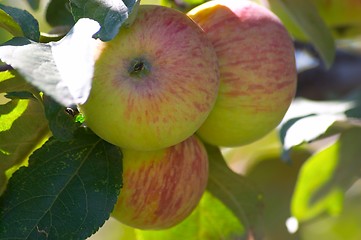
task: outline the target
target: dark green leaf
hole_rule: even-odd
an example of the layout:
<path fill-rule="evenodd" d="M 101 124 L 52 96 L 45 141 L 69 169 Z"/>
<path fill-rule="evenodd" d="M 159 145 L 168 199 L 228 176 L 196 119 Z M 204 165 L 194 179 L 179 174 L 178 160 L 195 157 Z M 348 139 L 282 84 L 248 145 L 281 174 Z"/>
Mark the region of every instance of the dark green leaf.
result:
<path fill-rule="evenodd" d="M 302 31 L 305 35 L 314 45 L 317 50 L 321 56 L 327 68 L 330 68 L 334 60 L 335 54 L 335 43 L 332 34 L 322 19 L 319 15 L 316 8 L 310 0 L 269 0 L 271 3 L 275 1 L 280 3 L 275 3 L 283 6 L 286 13 L 288 13 L 290 17 Z"/>
<path fill-rule="evenodd" d="M 46 19 L 48 23 L 52 26 L 58 26 L 67 25 L 71 26 L 75 24 L 75 22 L 70 10 L 69 0 L 51 0 L 48 5 L 46 11 Z"/>
<path fill-rule="evenodd" d="M 230 209 L 246 228 L 247 237 L 257 239 L 262 238 L 262 222 L 261 220 L 263 208 L 263 196 L 255 186 L 244 177 L 233 172 L 227 165 L 223 158 L 219 149 L 210 145 L 206 145 L 207 151 L 209 155 L 209 178 L 207 190 L 220 200 Z"/>
<path fill-rule="evenodd" d="M 38 10 L 40 4 L 40 0 L 27 0 L 28 3 L 33 10 Z"/>
<path fill-rule="evenodd" d="M 38 41 L 40 36 L 39 25 L 36 19 L 29 13 L 27 11 L 11 7 L 0 4 L 0 26 L 7 30 L 15 36 L 19 37 L 23 36 L 34 41 Z"/>
<path fill-rule="evenodd" d="M 343 202 L 344 194 L 355 181 L 360 177 L 361 161 L 361 148 L 354 144 L 361 143 L 361 126 L 356 126 L 343 131 L 338 140 L 328 147 L 310 157 L 301 169 L 292 202 L 292 213 L 298 220 L 303 221 L 307 220 L 325 212 L 332 214 L 337 214 L 341 211 Z"/>
<path fill-rule="evenodd" d="M 80 123 L 76 122 L 74 116 L 68 114 L 65 107 L 60 105 L 51 98 L 46 96 L 44 98 L 44 102 L 45 114 L 48 120 L 50 129 L 54 137 L 61 141 L 68 141 L 72 139 L 75 131 L 80 125 Z"/>
<path fill-rule="evenodd" d="M 5 96 L 6 98 L 13 99 L 34 99 L 34 100 L 36 99 L 32 93 L 27 91 L 18 91 L 14 92 L 8 92 Z"/>
<path fill-rule="evenodd" d="M 29 166 L 20 168 L 9 181 L 7 189 L 0 199 L 0 239 L 85 239 L 94 233 L 108 219 L 116 201 L 122 184 L 122 158 L 118 148 L 102 140 L 95 135 L 83 130 L 78 132 L 74 141 L 66 142 L 60 142 L 54 138 L 52 138 L 32 154 L 29 161 Z"/>
<path fill-rule="evenodd" d="M 101 26 L 100 31 L 95 35 L 104 41 L 108 41 L 112 39 L 116 36 L 118 32 L 120 27 L 125 23 L 129 24 L 128 18 L 132 19 L 132 15 L 136 15 L 136 10 L 139 4 L 140 0 L 125 0 L 121 1 L 105 0 L 70 0 L 71 10 L 76 20 L 78 20 L 81 18 L 90 18 L 97 21 Z"/>
<path fill-rule="evenodd" d="M 90 92 L 91 80 L 93 75 L 95 46 L 92 36 L 99 29 L 99 25 L 95 21 L 88 19 L 81 19 L 68 34 L 68 35 L 58 42 L 54 42 L 47 44 L 33 42 L 25 38 L 15 38 L 0 46 L 0 59 L 10 65 L 20 73 L 28 82 L 37 87 L 51 97 L 64 106 L 68 106 L 85 102 Z"/>
<path fill-rule="evenodd" d="M 7 178 L 5 174 L 4 173 L 0 173 L 0 197 L 4 191 L 5 191 L 7 183 Z"/>

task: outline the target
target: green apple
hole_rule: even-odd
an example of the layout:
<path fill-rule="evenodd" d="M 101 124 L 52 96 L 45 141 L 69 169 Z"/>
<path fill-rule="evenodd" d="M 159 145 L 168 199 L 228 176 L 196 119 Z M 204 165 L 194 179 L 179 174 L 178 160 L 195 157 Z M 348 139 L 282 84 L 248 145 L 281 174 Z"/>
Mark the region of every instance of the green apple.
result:
<path fill-rule="evenodd" d="M 113 144 L 123 148 L 147 151 L 155 150 L 171 146 L 184 140 L 193 134 L 205 120 L 214 105 L 218 93 L 219 79 L 218 61 L 212 45 L 200 27 L 184 14 L 174 9 L 155 5 L 140 5 L 135 21 L 129 28 L 123 27 L 115 38 L 108 42 L 99 42 L 91 91 L 89 98 L 85 104 L 79 107 L 85 116 L 86 124 L 100 137 Z"/>
<path fill-rule="evenodd" d="M 171 227 L 177 224 L 186 218 L 197 205 L 201 197 L 205 190 L 208 178 L 208 156 L 202 142 L 195 136 L 191 137 L 176 145 L 165 149 L 147 152 L 131 150 L 123 150 L 123 187 L 120 194 L 112 215 L 121 222 L 132 227 L 143 229 L 163 229 Z"/>
<path fill-rule="evenodd" d="M 268 9 L 250 1 L 230 0 L 213 0 L 205 3 L 191 10 L 188 15 L 203 28 L 214 47 L 219 60 L 220 82 L 219 94 L 214 107 L 206 121 L 198 131 L 199 136 L 208 143 L 221 146 L 238 146 L 250 143 L 264 136 L 276 127 L 283 118 L 295 94 L 297 75 L 295 62 L 293 42 L 285 28 L 277 17 Z"/>

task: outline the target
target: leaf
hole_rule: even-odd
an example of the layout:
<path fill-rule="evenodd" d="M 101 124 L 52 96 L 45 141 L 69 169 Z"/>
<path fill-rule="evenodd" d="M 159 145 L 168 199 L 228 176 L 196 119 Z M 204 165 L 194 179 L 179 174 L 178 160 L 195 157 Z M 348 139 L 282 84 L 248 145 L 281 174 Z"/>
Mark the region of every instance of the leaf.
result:
<path fill-rule="evenodd" d="M 248 179 L 255 183 L 260 190 L 262 191 L 264 204 L 264 208 L 262 221 L 264 225 L 264 236 L 267 236 L 267 239 L 281 240 L 286 239 L 288 240 L 295 239 L 286 228 L 285 224 L 290 215 L 290 205 L 291 199 L 296 183 L 298 172 L 304 162 L 310 155 L 310 153 L 300 148 L 295 148 L 289 153 L 291 154 L 292 162 L 286 163 L 281 159 L 280 152 L 264 152 L 264 154 L 256 156 L 256 158 L 248 160 L 254 163 L 247 163 L 252 165 L 245 173 Z M 240 164 L 244 165 L 244 159 L 240 160 Z M 262 144 L 258 145 L 262 148 Z"/>
<path fill-rule="evenodd" d="M 5 96 L 6 98 L 11 99 L 32 99 L 36 100 L 36 99 L 32 93 L 27 91 L 17 91 L 13 92 L 8 92 Z"/>
<path fill-rule="evenodd" d="M 71 13 L 70 9 L 69 0 L 51 0 L 48 4 L 46 10 L 46 19 L 50 26 L 57 26 L 68 25 L 72 26 L 76 23 Z"/>
<path fill-rule="evenodd" d="M 6 71 L 0 72 L 0 93 L 4 93 L 20 91 L 28 91 L 33 92 L 34 88 L 23 79 L 15 70 L 10 70 L 12 71 Z"/>
<path fill-rule="evenodd" d="M 71 11 L 76 21 L 81 18 L 88 18 L 92 19 L 96 21 L 101 25 L 101 30 L 97 33 L 96 37 L 98 37 L 103 41 L 108 41 L 114 38 L 117 34 L 120 28 L 124 23 L 131 24 L 128 18 L 133 19 L 132 14 L 136 14 L 136 10 L 141 0 L 121 0 L 117 1 L 109 0 L 70 0 Z"/>
<path fill-rule="evenodd" d="M 97 45 L 96 44 L 96 40 L 92 38 L 93 34 L 97 32 L 100 27 L 98 23 L 90 19 L 79 19 L 70 32 L 61 40 L 58 42 L 52 42 L 50 43 L 52 54 L 61 77 L 61 82 L 56 86 L 65 85 L 73 98 L 72 104 L 64 105 L 66 106 L 84 103 L 87 99 L 90 91 L 94 68 L 94 58 Z"/>
<path fill-rule="evenodd" d="M 338 140 L 328 147 L 310 157 L 301 169 L 293 197 L 292 202 L 292 214 L 300 221 L 305 221 L 317 216 L 322 213 L 327 212 L 330 214 L 337 214 L 341 211 L 343 202 L 344 194 L 353 183 L 360 177 L 361 159 L 361 149 L 354 144 L 361 142 L 361 126 L 346 129 L 341 135 Z"/>
<path fill-rule="evenodd" d="M 88 19 L 81 19 L 63 39 L 57 42 L 47 44 L 37 43 L 24 38 L 15 38 L 0 46 L 0 59 L 15 68 L 27 81 L 55 99 L 59 103 L 65 106 L 84 103 L 89 95 L 93 73 L 94 63 L 94 56 L 96 48 L 95 41 L 91 36 L 99 30 L 99 26 L 95 21 Z"/>
<path fill-rule="evenodd" d="M 0 105 L 0 174 L 15 165 L 19 164 L 24 161 L 33 150 L 48 134 L 48 124 L 45 118 L 42 107 L 38 101 L 32 100 L 12 100 L 4 105 Z"/>
<path fill-rule="evenodd" d="M 274 4 L 280 4 L 284 8 L 285 12 L 289 14 L 290 17 L 302 31 L 309 40 L 311 41 L 322 58 L 327 68 L 330 68 L 334 60 L 335 56 L 335 43 L 332 34 L 322 19 L 319 15 L 316 8 L 310 0 L 269 0 L 270 3 L 277 2 Z"/>
<path fill-rule="evenodd" d="M 40 1 L 41 0 L 27 0 L 28 3 L 33 10 L 37 10 L 39 9 Z"/>
<path fill-rule="evenodd" d="M 346 112 L 353 108 L 357 103 L 354 101 L 312 101 L 300 98 L 293 101 L 286 116 L 280 126 L 280 132 L 279 130 L 280 137 L 283 147 L 283 156 L 284 160 L 290 160 L 288 156 L 290 149 L 303 143 L 308 143 L 324 136 L 329 127 L 337 121 L 342 121 L 347 119 Z"/>
<path fill-rule="evenodd" d="M 68 141 L 72 139 L 76 130 L 80 127 L 80 123 L 76 122 L 74 117 L 66 112 L 67 108 L 56 103 L 52 98 L 45 96 L 44 98 L 44 102 L 45 114 L 49 122 L 49 127 L 52 132 L 53 136 L 60 141 Z"/>
<path fill-rule="evenodd" d="M 206 145 L 207 150 L 209 157 L 209 179 L 207 189 L 210 193 L 222 201 L 228 208 L 232 210 L 235 215 L 241 222 L 244 226 L 248 237 L 251 238 L 257 239 L 262 237 L 262 225 L 261 221 L 263 206 L 263 197 L 256 187 L 244 177 L 233 172 L 227 165 L 222 156 L 220 151 L 217 147 Z"/>
<path fill-rule="evenodd" d="M 10 32 L 14 36 L 19 37 L 23 36 L 34 41 L 38 41 L 40 36 L 39 25 L 37 21 L 31 14 L 26 11 L 11 7 L 0 4 L 0 26 Z"/>
<path fill-rule="evenodd" d="M 221 201 L 214 197 L 206 191 L 199 204 L 189 217 L 175 227 L 159 231 L 144 231 L 135 229 L 136 240 L 166 240 L 170 239 L 175 240 L 194 240 L 205 239 L 209 240 L 214 239 L 222 239 L 226 240 L 239 239 L 244 233 L 244 229 L 237 218 Z"/>
<path fill-rule="evenodd" d="M 122 158 L 118 148 L 102 140 L 95 135 L 83 129 L 78 132 L 74 141 L 62 142 L 52 138 L 31 155 L 28 167 L 23 167 L 14 173 L 8 184 L 8 188 L 0 199 L 0 239 L 85 239 L 98 230 L 109 216 L 117 199 L 122 182 Z"/>
<path fill-rule="evenodd" d="M 32 99 L 30 100 L 24 100 L 14 99 L 16 100 L 11 100 L 1 105 L 0 103 L 0 180 L 0 196 L 5 188 L 7 181 L 5 174 L 12 174 L 8 169 L 14 170 L 27 159 L 29 155 L 47 136 L 49 131 L 48 129 L 48 125 L 43 113 L 43 109 L 40 103 Z M 3 82 L 0 81 L 0 89 Z"/>

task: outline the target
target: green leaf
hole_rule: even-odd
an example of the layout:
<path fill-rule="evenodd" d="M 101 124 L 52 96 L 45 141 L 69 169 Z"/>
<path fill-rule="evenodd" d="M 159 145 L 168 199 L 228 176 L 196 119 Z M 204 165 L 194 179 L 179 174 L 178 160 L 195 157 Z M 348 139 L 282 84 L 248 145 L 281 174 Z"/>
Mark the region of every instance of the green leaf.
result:
<path fill-rule="evenodd" d="M 11 7 L 0 4 L 0 26 L 10 32 L 14 36 L 19 37 L 23 36 L 34 41 L 38 41 L 40 37 L 39 25 L 36 19 L 29 13 L 27 11 Z"/>
<path fill-rule="evenodd" d="M 51 131 L 54 137 L 61 141 L 68 141 L 72 139 L 74 135 L 75 130 L 76 130 L 80 127 L 80 123 L 75 121 L 75 116 L 68 114 L 65 107 L 60 105 L 51 98 L 44 95 L 44 102 L 45 114 L 49 122 L 49 126 Z"/>
<path fill-rule="evenodd" d="M 11 99 L 32 99 L 36 100 L 36 99 L 32 93 L 27 91 L 16 91 L 12 92 L 8 92 L 5 96 L 6 98 Z"/>
<path fill-rule="evenodd" d="M 84 103 L 89 95 L 93 73 L 94 63 L 94 56 L 96 48 L 92 35 L 99 29 L 99 25 L 95 21 L 88 19 L 83 19 L 78 21 L 68 35 L 58 42 L 47 43 L 47 44 L 33 42 L 25 38 L 15 38 L 0 46 L 0 59 L 10 65 L 20 73 L 27 81 L 55 99 L 59 103 L 65 106 Z"/>
<path fill-rule="evenodd" d="M 292 201 L 292 214 L 300 221 L 304 221 L 317 216 L 322 213 L 326 212 L 330 214 L 337 214 L 341 211 L 343 202 L 344 194 L 355 181 L 360 177 L 361 159 L 361 149 L 354 144 L 361 142 L 361 126 L 355 126 L 344 131 L 336 142 L 310 157 L 301 169 L 297 183 Z"/>
<path fill-rule="evenodd" d="M 263 193 L 264 209 L 263 213 L 264 235 L 268 239 L 281 240 L 285 239 L 290 240 L 294 240 L 298 238 L 289 233 L 285 225 L 287 219 L 291 216 L 290 207 L 291 198 L 296 184 L 297 177 L 299 170 L 304 162 L 310 155 L 310 153 L 300 148 L 294 148 L 290 153 L 292 160 L 290 163 L 286 163 L 281 159 L 280 152 L 265 152 L 261 155 L 257 156 L 253 159 L 248 160 L 248 164 L 251 165 L 245 172 L 246 177 L 254 182 Z M 244 159 L 240 159 L 242 167 L 244 166 Z M 262 142 L 258 145 L 262 148 Z M 241 154 L 238 158 L 242 158 Z"/>
<path fill-rule="evenodd" d="M 334 60 L 335 56 L 335 43 L 332 34 L 322 19 L 319 15 L 317 10 L 310 0 L 269 0 L 270 3 L 277 2 L 273 4 L 281 5 L 285 11 L 306 36 L 310 40 L 317 50 L 322 58 L 327 68 L 330 68 Z"/>
<path fill-rule="evenodd" d="M 33 10 L 37 10 L 39 9 L 40 1 L 41 0 L 27 0 L 28 3 Z"/>
<path fill-rule="evenodd" d="M 205 2 L 205 0 L 182 0 L 186 3 L 192 5 L 199 5 Z"/>
<path fill-rule="evenodd" d="M 38 101 L 32 100 L 12 100 L 7 103 L 0 106 L 0 174 L 15 165 L 19 164 L 24 161 L 33 150 L 48 134 L 48 124 L 45 118 L 42 106 Z"/>
<path fill-rule="evenodd" d="M 206 145 L 207 150 L 209 157 L 209 179 L 207 189 L 210 193 L 222 201 L 228 208 L 232 210 L 235 215 L 241 222 L 244 226 L 246 230 L 246 235 L 250 238 L 252 237 L 256 239 L 262 237 L 262 225 L 263 197 L 259 190 L 246 178 L 233 172 L 227 165 L 222 156 L 220 151 L 217 147 Z"/>
<path fill-rule="evenodd" d="M 10 71 L 6 71 L 0 72 L 0 93 L 4 93 L 20 91 L 28 91 L 33 92 L 34 88 L 23 79 L 16 71 L 12 70 Z"/>
<path fill-rule="evenodd" d="M 118 148 L 102 140 L 95 135 L 82 129 L 78 132 L 74 141 L 62 142 L 52 138 L 30 156 L 29 167 L 23 167 L 14 173 L 8 184 L 8 188 L 0 199 L 0 239 L 85 239 L 94 233 L 108 219 L 119 194 L 122 182 L 122 158 Z"/>
<path fill-rule="evenodd" d="M 303 143 L 311 142 L 319 138 L 324 136 L 329 127 L 337 121 L 341 121 L 347 118 L 347 111 L 354 108 L 357 104 L 354 100 L 342 101 L 312 101 L 304 99 L 295 99 L 292 103 L 286 116 L 280 126 L 280 139 L 283 146 L 284 156 L 286 160 L 290 149 Z"/>
<path fill-rule="evenodd" d="M 70 10 L 69 0 L 52 0 L 48 3 L 46 11 L 46 19 L 50 26 L 60 26 L 67 25 L 72 26 L 76 23 L 75 22 Z"/>
<path fill-rule="evenodd" d="M 236 239 L 240 239 L 244 233 L 244 230 L 237 217 L 220 201 L 209 193 L 205 192 L 199 204 L 189 217 L 175 227 L 160 231 L 144 231 L 135 229 L 136 240 L 160 240 L 164 239 L 181 240 L 187 239 L 188 240 L 195 240 L 204 239 L 211 240 L 222 239 L 227 240 Z"/>
<path fill-rule="evenodd" d="M 121 0 L 117 1 L 109 0 L 70 0 L 71 11 L 76 21 L 81 18 L 88 18 L 92 19 L 96 21 L 101 25 L 101 30 L 97 33 L 96 37 L 98 37 L 103 41 L 108 41 L 112 39 L 116 36 L 118 32 L 120 27 L 124 24 L 130 24 L 129 19 L 132 20 L 136 14 L 136 10 L 141 0 Z"/>

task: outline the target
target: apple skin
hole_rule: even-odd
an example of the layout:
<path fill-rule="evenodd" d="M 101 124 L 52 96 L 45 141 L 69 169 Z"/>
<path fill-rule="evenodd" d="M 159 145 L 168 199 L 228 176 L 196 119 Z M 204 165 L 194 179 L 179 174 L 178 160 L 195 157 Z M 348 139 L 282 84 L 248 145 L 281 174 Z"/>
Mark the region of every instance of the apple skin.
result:
<path fill-rule="evenodd" d="M 217 57 L 212 45 L 200 27 L 184 14 L 174 9 L 161 6 L 140 5 L 136 19 L 129 28 L 121 28 L 119 34 L 112 40 L 108 42 L 99 42 L 91 91 L 87 102 L 79 108 L 84 115 L 87 126 L 103 139 L 122 148 L 146 151 L 161 149 L 179 143 L 194 134 L 209 114 L 216 100 L 219 84 L 219 74 Z"/>
<path fill-rule="evenodd" d="M 277 17 L 266 8 L 250 1 L 230 0 L 218 1 L 214 0 L 203 4 L 191 10 L 188 15 L 201 26 L 212 43 L 218 56 L 220 73 L 220 85 L 219 94 L 214 107 L 206 121 L 198 131 L 199 136 L 205 141 L 211 144 L 230 147 L 248 144 L 264 136 L 276 127 L 283 118 L 293 99 L 295 94 L 297 78 L 293 42 L 285 28 Z"/>
<path fill-rule="evenodd" d="M 174 146 L 161 150 L 144 152 L 132 150 L 123 150 L 123 187 L 121 191 L 117 202 L 113 211 L 112 216 L 121 222 L 132 227 L 143 229 L 163 229 L 171 227 L 177 224 L 186 218 L 198 204 L 205 190 L 208 178 L 208 156 L 202 142 L 194 135 L 184 141 Z"/>

